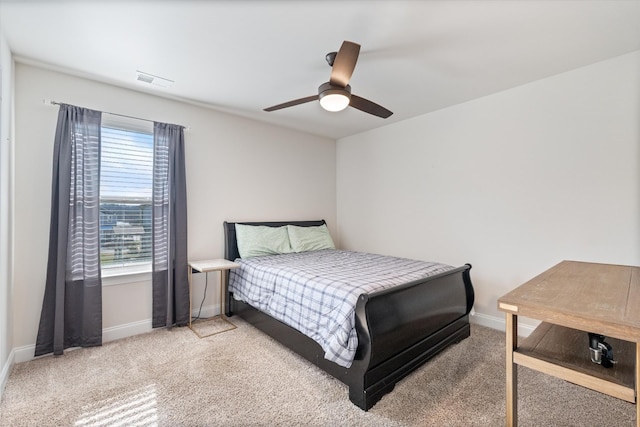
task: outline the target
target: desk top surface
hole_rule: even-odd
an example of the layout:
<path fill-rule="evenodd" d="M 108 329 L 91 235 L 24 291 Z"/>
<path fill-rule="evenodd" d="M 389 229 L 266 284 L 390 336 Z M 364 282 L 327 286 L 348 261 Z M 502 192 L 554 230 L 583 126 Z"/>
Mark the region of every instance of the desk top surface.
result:
<path fill-rule="evenodd" d="M 499 310 L 568 327 L 602 334 L 629 341 L 640 342 L 640 267 L 567 261 L 563 261 L 498 299 Z"/>

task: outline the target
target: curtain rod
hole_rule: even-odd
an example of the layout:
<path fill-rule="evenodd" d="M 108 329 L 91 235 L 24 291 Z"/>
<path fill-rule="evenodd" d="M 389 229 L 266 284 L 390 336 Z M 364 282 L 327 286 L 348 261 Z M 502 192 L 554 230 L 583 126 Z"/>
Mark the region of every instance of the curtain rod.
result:
<path fill-rule="evenodd" d="M 101 111 L 101 113 L 106 114 L 122 117 L 139 120 L 150 122 L 156 122 L 153 120 L 147 119 L 133 116 L 116 113 L 108 112 Z M 49 105 L 59 105 L 63 104 L 59 102 L 47 99 L 43 99 L 43 103 Z M 178 126 L 183 126 L 184 130 L 188 131 L 191 129 L 187 126 L 181 125 Z M 66 104 L 69 105 L 71 104 Z"/>

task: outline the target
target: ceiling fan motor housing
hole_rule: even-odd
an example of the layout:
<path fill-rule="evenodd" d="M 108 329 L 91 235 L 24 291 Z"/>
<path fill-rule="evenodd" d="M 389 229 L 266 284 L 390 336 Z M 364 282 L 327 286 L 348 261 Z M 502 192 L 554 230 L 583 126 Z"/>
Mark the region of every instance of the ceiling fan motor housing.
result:
<path fill-rule="evenodd" d="M 320 99 L 327 95 L 334 94 L 338 94 L 343 95 L 349 98 L 351 97 L 351 87 L 352 86 L 348 85 L 344 87 L 333 85 L 329 82 L 326 82 L 319 86 L 318 91 Z"/>

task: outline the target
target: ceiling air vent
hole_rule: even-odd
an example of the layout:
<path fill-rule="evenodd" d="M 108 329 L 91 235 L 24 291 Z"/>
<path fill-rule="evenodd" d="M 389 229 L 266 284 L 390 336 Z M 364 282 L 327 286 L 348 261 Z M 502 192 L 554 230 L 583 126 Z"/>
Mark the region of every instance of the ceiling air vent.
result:
<path fill-rule="evenodd" d="M 174 81 L 157 76 L 144 72 L 137 70 L 137 80 L 148 84 L 152 84 L 157 86 L 166 88 L 172 86 Z"/>

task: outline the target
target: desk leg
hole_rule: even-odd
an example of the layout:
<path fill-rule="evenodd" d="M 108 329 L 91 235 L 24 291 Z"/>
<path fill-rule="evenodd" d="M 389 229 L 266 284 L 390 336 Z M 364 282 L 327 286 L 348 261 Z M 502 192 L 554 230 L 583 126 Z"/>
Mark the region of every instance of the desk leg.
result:
<path fill-rule="evenodd" d="M 517 366 L 513 360 L 513 353 L 518 344 L 517 339 L 517 315 L 506 313 L 506 427 L 517 427 Z"/>
<path fill-rule="evenodd" d="M 189 294 L 189 320 L 188 327 L 191 328 L 192 322 L 192 280 L 193 274 L 191 266 L 189 264 L 188 269 L 188 274 Z"/>
<path fill-rule="evenodd" d="M 640 401 L 639 397 L 640 391 L 640 342 L 636 342 L 636 348 L 635 373 L 635 377 L 636 409 L 636 427 L 640 427 Z"/>

